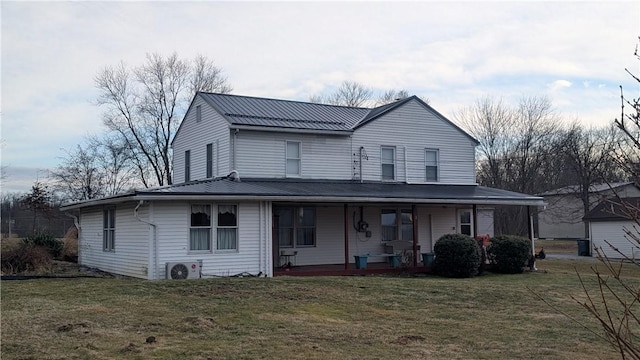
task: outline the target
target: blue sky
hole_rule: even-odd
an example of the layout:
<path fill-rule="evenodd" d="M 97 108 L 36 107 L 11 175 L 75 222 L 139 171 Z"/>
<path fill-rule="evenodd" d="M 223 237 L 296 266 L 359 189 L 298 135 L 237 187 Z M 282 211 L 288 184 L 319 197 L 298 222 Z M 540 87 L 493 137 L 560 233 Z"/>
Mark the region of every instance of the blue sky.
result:
<path fill-rule="evenodd" d="M 549 96 L 556 110 L 568 121 L 576 119 L 590 126 L 606 126 L 619 114 L 619 84 L 637 95 L 639 89 L 623 69 L 640 70 L 633 53 L 640 34 L 640 2 L 536 2 L 443 2 L 423 1 L 401 2 L 228 2 L 213 1 L 177 2 L 1 2 L 2 165 L 5 171 L 1 192 L 27 191 L 36 179 L 46 179 L 46 170 L 57 166 L 66 149 L 72 149 L 88 135 L 102 132 L 101 108 L 93 104 L 97 96 L 93 78 L 100 69 L 123 61 L 130 65 L 141 64 L 147 52 L 176 53 L 187 59 L 202 53 L 224 70 L 236 94 L 307 101 L 311 95 L 329 91 L 345 80 L 356 81 L 380 91 L 395 88 L 429 99 L 431 105 L 448 117 L 484 96 L 496 96 L 514 104 L 523 96 Z"/>

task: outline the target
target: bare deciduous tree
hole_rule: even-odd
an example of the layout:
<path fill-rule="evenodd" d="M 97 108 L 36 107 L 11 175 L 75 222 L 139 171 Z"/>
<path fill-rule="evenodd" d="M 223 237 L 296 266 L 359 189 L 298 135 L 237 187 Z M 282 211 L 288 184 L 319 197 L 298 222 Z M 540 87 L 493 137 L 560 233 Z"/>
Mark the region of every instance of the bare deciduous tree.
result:
<path fill-rule="evenodd" d="M 62 163 L 50 172 L 50 178 L 54 181 L 55 187 L 68 201 L 79 201 L 114 195 L 130 189 L 137 185 L 136 178 L 137 171 L 132 162 L 132 155 L 126 143 L 120 138 L 106 136 L 102 138 L 94 137 L 88 138 L 86 146 L 77 145 L 74 151 L 66 151 L 66 157 L 62 158 Z"/>
<path fill-rule="evenodd" d="M 477 177 L 480 184 L 487 186 L 525 193 L 535 194 L 548 189 L 549 185 L 556 176 L 557 169 L 553 166 L 558 149 L 560 130 L 557 114 L 553 111 L 550 101 L 544 97 L 523 97 L 517 107 L 511 107 L 504 104 L 502 100 L 488 97 L 478 101 L 475 105 L 464 109 L 455 114 L 455 120 L 481 143 L 478 148 L 479 158 L 477 164 Z M 500 234 L 514 234 L 523 235 L 528 233 L 528 224 L 526 208 L 511 207 L 507 209 L 496 208 L 495 215 L 496 232 Z"/>
<path fill-rule="evenodd" d="M 96 103 L 105 107 L 104 122 L 109 129 L 120 136 L 128 146 L 138 169 L 138 175 L 144 186 L 172 184 L 171 154 L 170 143 L 177 129 L 188 102 L 196 91 L 202 91 L 228 93 L 231 89 L 220 69 L 205 57 L 199 56 L 191 62 L 180 59 L 175 53 L 166 57 L 154 53 L 148 55 L 145 63 L 132 69 L 122 63 L 117 66 L 109 66 L 99 72 L 95 79 L 97 88 L 101 91 Z M 148 176 L 149 172 L 153 175 L 152 179 Z"/>

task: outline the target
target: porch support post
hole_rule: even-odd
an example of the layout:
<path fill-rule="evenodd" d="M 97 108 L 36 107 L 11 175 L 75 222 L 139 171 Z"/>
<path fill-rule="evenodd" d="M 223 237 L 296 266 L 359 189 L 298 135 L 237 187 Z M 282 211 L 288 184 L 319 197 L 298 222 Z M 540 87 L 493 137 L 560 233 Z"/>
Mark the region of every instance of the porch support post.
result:
<path fill-rule="evenodd" d="M 531 270 L 537 270 L 535 263 L 535 246 L 534 229 L 534 225 L 533 216 L 531 213 L 531 207 L 527 205 L 527 210 L 528 230 L 528 234 L 531 241 L 531 257 Z"/>
<path fill-rule="evenodd" d="M 349 227 L 348 204 L 344 203 L 344 207 L 344 254 L 345 258 L 344 269 L 348 271 L 349 265 Z"/>
<path fill-rule="evenodd" d="M 478 223 L 477 219 L 478 219 L 477 205 L 475 204 L 474 203 L 472 207 L 473 225 L 473 234 L 474 238 L 478 236 Z"/>
<path fill-rule="evenodd" d="M 417 207 L 414 203 L 412 206 L 412 219 L 413 241 L 413 267 L 416 268 L 417 266 L 418 250 L 417 252 L 418 232 L 418 224 Z"/>

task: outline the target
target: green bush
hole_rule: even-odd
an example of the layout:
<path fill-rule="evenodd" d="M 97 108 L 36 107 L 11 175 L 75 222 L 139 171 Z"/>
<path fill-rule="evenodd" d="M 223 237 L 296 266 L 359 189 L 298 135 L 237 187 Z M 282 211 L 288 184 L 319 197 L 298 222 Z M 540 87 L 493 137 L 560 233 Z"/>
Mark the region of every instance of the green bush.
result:
<path fill-rule="evenodd" d="M 527 238 L 516 236 L 503 235 L 492 238 L 489 246 L 487 250 L 488 256 L 491 263 L 491 269 L 496 272 L 513 274 L 522 273 L 532 253 L 530 242 Z"/>
<path fill-rule="evenodd" d="M 0 266 L 3 274 L 14 274 L 40 272 L 50 270 L 52 258 L 50 253 L 43 247 L 24 243 L 19 246 L 8 249 L 2 251 Z"/>
<path fill-rule="evenodd" d="M 59 257 L 62 251 L 64 245 L 63 242 L 51 235 L 46 233 L 39 233 L 23 239 L 24 243 L 29 245 L 40 246 L 44 248 L 55 258 Z"/>
<path fill-rule="evenodd" d="M 434 246 L 435 259 L 434 262 L 434 271 L 436 274 L 448 277 L 471 277 L 478 274 L 481 263 L 481 252 L 477 241 L 469 236 L 458 234 L 447 234 L 438 239 Z"/>

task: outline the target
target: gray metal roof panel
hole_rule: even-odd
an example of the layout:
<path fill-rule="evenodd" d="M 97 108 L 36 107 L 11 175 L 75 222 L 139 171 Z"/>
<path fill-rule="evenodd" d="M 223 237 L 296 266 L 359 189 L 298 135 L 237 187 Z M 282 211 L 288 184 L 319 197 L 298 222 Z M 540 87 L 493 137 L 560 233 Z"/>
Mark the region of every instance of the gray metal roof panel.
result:
<path fill-rule="evenodd" d="M 363 118 L 369 113 L 371 109 L 329 105 L 295 101 L 211 93 L 205 93 L 201 92 L 200 95 L 232 124 L 256 126 L 263 126 L 289 128 L 340 131 L 349 131 Z"/>
<path fill-rule="evenodd" d="M 482 201 L 490 201 L 495 200 L 497 204 L 504 201 L 520 201 L 524 203 L 542 205 L 543 199 L 538 197 L 504 190 L 472 185 L 418 184 L 376 182 L 332 181 L 289 179 L 276 180 L 272 179 L 243 179 L 239 182 L 223 179 L 217 179 L 170 186 L 140 193 L 155 194 L 196 194 L 236 196 L 284 196 L 303 201 L 305 197 L 388 199 L 407 199 L 440 200 L 445 202 L 453 200 Z"/>

